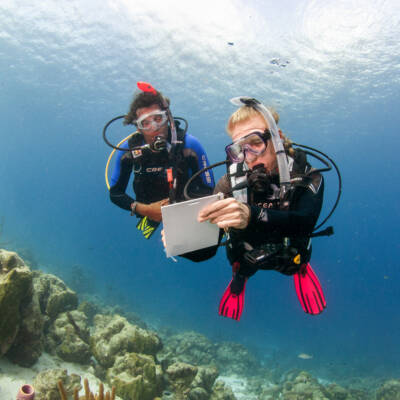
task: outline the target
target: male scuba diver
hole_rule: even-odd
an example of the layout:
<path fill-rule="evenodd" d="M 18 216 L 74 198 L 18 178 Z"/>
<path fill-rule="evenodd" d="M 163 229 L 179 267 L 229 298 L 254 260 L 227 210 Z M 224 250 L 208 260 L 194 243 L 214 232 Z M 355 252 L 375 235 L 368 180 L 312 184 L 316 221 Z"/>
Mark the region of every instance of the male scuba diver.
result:
<path fill-rule="evenodd" d="M 324 186 L 324 181 L 321 172 L 330 170 L 331 166 L 325 160 L 313 153 L 293 147 L 294 143 L 290 142 L 276 126 L 279 120 L 278 114 L 273 111 L 274 117 L 267 107 L 254 98 L 240 97 L 230 101 L 241 107 L 230 116 L 226 129 L 234 142 L 225 148 L 228 159 L 228 171 L 217 183 L 214 193 L 224 192 L 225 198 L 209 205 L 199 212 L 198 218 L 200 222 L 208 221 L 221 227 L 220 241 L 224 230 L 227 238 L 226 243 L 227 256 L 232 267 L 232 278 L 220 302 L 219 314 L 236 320 L 240 319 L 243 310 L 246 284 L 247 280 L 259 270 L 275 270 L 286 275 L 293 275 L 298 298 L 303 309 L 307 313 L 314 315 L 321 313 L 327 305 L 319 280 L 309 264 L 311 253 L 311 237 L 333 234 L 332 226 L 317 233 L 313 233 L 322 207 Z M 218 246 L 183 256 L 194 261 L 202 261 L 215 255 Z M 325 164 L 329 168 L 313 169 L 307 160 L 307 153 Z M 340 196 L 340 188 L 336 203 L 328 216 L 317 228 L 326 222 L 336 207 Z M 311 149 L 325 156 L 334 164 L 341 184 L 340 174 L 332 159 L 317 150 Z"/>
<path fill-rule="evenodd" d="M 158 226 L 161 220 L 161 206 L 166 204 L 184 200 L 183 189 L 185 184 L 193 174 L 209 165 L 207 156 L 200 142 L 194 137 L 186 133 L 187 129 L 187 122 L 182 118 L 172 116 L 169 106 L 170 100 L 146 82 L 137 82 L 140 91 L 134 97 L 127 115 L 115 118 L 107 123 L 103 131 L 103 137 L 107 144 L 114 148 L 107 164 L 107 169 L 113 153 L 117 150 L 115 165 L 111 178 L 110 184 L 108 184 L 108 174 L 106 169 L 106 179 L 111 201 L 121 208 L 130 211 L 132 215 L 136 215 L 140 220 L 137 226 L 146 238 L 150 237 Z M 106 138 L 106 131 L 109 125 L 119 118 L 124 118 L 124 125 L 133 124 L 138 129 L 114 147 Z M 201 197 L 212 193 L 214 186 L 214 180 L 212 172 L 207 170 L 197 176 L 190 186 L 191 197 Z M 133 188 L 137 199 L 134 199 L 126 193 L 132 170 L 134 174 Z M 180 121 L 185 121 L 185 129 L 180 127 Z"/>

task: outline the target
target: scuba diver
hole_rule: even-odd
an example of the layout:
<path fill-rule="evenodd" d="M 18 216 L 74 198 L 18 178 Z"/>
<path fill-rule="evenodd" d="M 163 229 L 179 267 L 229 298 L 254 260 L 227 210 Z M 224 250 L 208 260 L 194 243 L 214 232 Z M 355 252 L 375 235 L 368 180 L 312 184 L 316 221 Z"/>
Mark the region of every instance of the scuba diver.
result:
<path fill-rule="evenodd" d="M 147 239 L 154 233 L 161 220 L 161 206 L 171 203 L 184 200 L 183 189 L 185 184 L 193 174 L 209 165 L 206 153 L 198 140 L 194 137 L 186 133 L 188 125 L 184 118 L 172 117 L 169 106 L 170 100 L 146 82 L 138 82 L 137 85 L 140 90 L 134 97 L 127 115 L 117 117 L 108 122 L 103 130 L 103 138 L 108 145 L 114 149 L 109 158 L 106 169 L 106 180 L 111 201 L 121 208 L 129 211 L 140 219 L 137 227 Z M 106 131 L 110 124 L 123 117 L 125 125 L 132 124 L 136 126 L 137 130 L 126 138 L 116 146 L 112 145 L 106 137 Z M 197 176 L 190 188 L 191 197 L 202 197 L 212 193 L 214 186 L 214 179 L 211 171 L 207 170 Z M 110 183 L 108 181 L 108 168 L 112 155 L 117 151 L 116 160 Z M 133 187 L 136 199 L 134 199 L 126 193 L 132 170 L 134 174 Z M 185 122 L 185 127 L 181 128 L 181 121 Z"/>
<path fill-rule="evenodd" d="M 210 168 L 226 163 L 228 165 L 227 172 L 217 183 L 214 193 L 222 192 L 226 197 L 205 207 L 198 215 L 199 222 L 209 221 L 220 228 L 220 242 L 225 231 L 227 256 L 232 268 L 232 279 L 222 297 L 219 307 L 219 314 L 236 320 L 240 319 L 243 310 L 246 284 L 247 280 L 259 270 L 275 270 L 286 275 L 293 275 L 297 295 L 304 312 L 313 315 L 321 313 L 327 305 L 321 285 L 309 262 L 311 257 L 311 237 L 333 235 L 332 226 L 315 233 L 332 214 L 338 203 L 341 192 L 341 177 L 336 164 L 325 154 L 309 147 L 293 143 L 276 127 L 280 117 L 276 112 L 272 112 L 255 98 L 241 97 L 230 100 L 234 104 L 241 107 L 230 116 L 226 129 L 234 142 L 225 147 L 228 160 L 209 167 Z M 333 163 L 338 174 L 339 182 L 339 190 L 335 205 L 322 223 L 315 227 L 322 207 L 324 187 L 324 182 L 321 172 L 329 171 L 331 166 L 326 159 Z M 218 245 L 181 256 L 197 262 L 205 260 L 215 255 Z M 307 155 L 311 155 L 323 163 L 327 168 L 313 169 L 307 159 Z M 313 150 L 323 155 L 325 159 L 307 150 L 300 147 Z"/>

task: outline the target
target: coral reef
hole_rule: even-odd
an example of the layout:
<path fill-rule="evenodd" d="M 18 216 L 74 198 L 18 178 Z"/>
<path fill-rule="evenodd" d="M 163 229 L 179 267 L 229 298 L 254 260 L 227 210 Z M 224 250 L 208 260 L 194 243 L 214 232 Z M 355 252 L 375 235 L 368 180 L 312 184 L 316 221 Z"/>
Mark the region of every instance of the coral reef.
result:
<path fill-rule="evenodd" d="M 400 379 L 393 379 L 385 382 L 384 383 L 377 391 L 376 396 L 376 400 L 400 400 Z"/>
<path fill-rule="evenodd" d="M 4 250 L 0 250 L 0 357 L 4 355 L 10 351 L 10 359 L 17 363 L 25 366 L 29 366 L 33 364 L 41 354 L 41 346 L 40 342 L 42 327 L 42 320 L 38 311 L 38 306 L 37 298 L 33 297 L 32 273 L 22 260 L 16 253 Z"/>
<path fill-rule="evenodd" d="M 19 331 L 11 347 L 7 353 L 7 358 L 18 365 L 25 367 L 32 367 L 42 354 L 43 348 L 43 336 L 44 318 L 40 311 L 39 299 L 37 293 L 33 292 L 29 301 L 25 304 L 21 304 L 20 313 L 20 324 Z"/>
<path fill-rule="evenodd" d="M 161 394 L 163 382 L 161 367 L 156 364 L 153 356 L 134 353 L 129 353 L 117 357 L 112 368 L 108 369 L 107 374 L 107 382 L 116 387 L 117 394 L 124 399 L 137 400 L 153 400 L 157 395 Z"/>
<path fill-rule="evenodd" d="M 169 336 L 163 341 L 164 347 L 159 355 L 159 359 L 167 360 L 168 363 L 181 362 L 198 365 L 209 365 L 214 363 L 216 351 L 216 345 L 204 336 L 196 332 L 190 331 Z"/>
<path fill-rule="evenodd" d="M 39 271 L 33 271 L 33 277 L 34 275 L 33 283 L 35 292 L 38 294 L 41 311 L 47 318 L 47 322 L 55 319 L 60 313 L 76 309 L 78 305 L 78 298 L 76 293 L 67 287 L 63 281 L 57 277 L 51 274 L 45 274 Z"/>
<path fill-rule="evenodd" d="M 227 342 L 213 343 L 203 335 L 193 332 L 174 334 L 166 330 L 162 342 L 158 333 L 145 329 L 146 325 L 137 314 L 124 310 L 120 307 L 110 307 L 92 297 L 93 301 L 84 301 L 78 306 L 78 295 L 67 287 L 61 279 L 53 275 L 31 270 L 16 253 L 0 249 L 0 355 L 19 365 L 26 367 L 33 366 L 42 353 L 43 343 L 46 351 L 66 361 L 84 365 L 84 369 L 115 388 L 113 393 L 105 393 L 101 384 L 97 395 L 93 394 L 85 383 L 85 396 L 79 396 L 81 378 L 62 369 L 48 369 L 38 373 L 34 381 L 37 399 L 54 400 L 72 398 L 76 400 L 101 399 L 111 399 L 117 395 L 126 400 L 235 400 L 231 386 L 240 398 L 266 400 L 400 400 L 400 380 L 387 380 L 376 390 L 377 382 L 353 381 L 353 387 L 344 387 L 334 383 L 322 384 L 308 372 L 294 369 L 285 372 L 278 368 L 262 368 L 256 358 L 241 344 Z M 225 375 L 218 378 L 220 372 Z"/>
<path fill-rule="evenodd" d="M 174 392 L 175 398 L 177 400 L 193 399 L 194 400 L 209 400 L 213 392 L 213 386 L 218 374 L 216 367 L 199 367 L 181 362 L 176 362 L 168 367 L 165 372 L 169 389 Z M 214 397 L 223 392 L 219 386 L 219 391 L 214 392 Z"/>
<path fill-rule="evenodd" d="M 197 367 L 192 365 L 181 362 L 177 362 L 169 366 L 165 372 L 167 377 L 168 383 L 172 390 L 175 392 L 178 399 L 183 398 L 187 395 L 190 389 L 189 388 L 197 373 L 198 369 Z"/>
<path fill-rule="evenodd" d="M 236 398 L 233 393 L 231 388 L 220 381 L 216 381 L 213 387 L 213 389 L 210 398 L 210 400 L 236 400 Z"/>
<path fill-rule="evenodd" d="M 314 378 L 308 373 L 303 371 L 295 377 L 292 381 L 286 381 L 283 386 L 282 395 L 283 399 L 288 400 L 308 399 L 313 400 L 329 400 L 327 393 L 323 386 L 318 384 L 318 381 Z"/>
<path fill-rule="evenodd" d="M 89 328 L 87 322 L 86 314 L 76 310 L 75 311 L 67 312 L 60 314 L 50 327 L 46 340 L 46 350 L 50 353 L 55 353 L 62 359 L 66 361 L 79 363 L 80 364 L 89 364 L 91 356 L 89 344 Z"/>
<path fill-rule="evenodd" d="M 179 361 L 196 365 L 215 365 L 221 373 L 226 374 L 255 375 L 261 367 L 256 358 L 243 346 L 239 344 L 230 342 L 213 343 L 207 338 L 199 333 L 190 331 L 169 336 L 164 339 L 164 347 L 158 356 L 164 365 Z"/>
<path fill-rule="evenodd" d="M 80 376 L 74 374 L 68 375 L 67 370 L 63 369 L 51 369 L 40 372 L 36 377 L 34 381 L 34 385 L 38 399 L 53 400 L 60 400 L 59 386 L 58 382 L 61 381 L 64 388 L 65 392 L 68 396 L 72 396 L 75 387 L 81 389 L 82 387 L 80 383 L 81 379 Z"/>
<path fill-rule="evenodd" d="M 364 400 L 373 399 L 366 391 L 346 389 L 336 384 L 321 385 L 317 379 L 313 377 L 308 372 L 302 371 L 298 373 L 289 373 L 284 381 L 279 384 L 274 384 L 270 383 L 266 384 L 262 384 L 258 387 L 257 396 L 257 400 L 272 400 L 276 399 L 291 400 Z"/>
<path fill-rule="evenodd" d="M 222 342 L 217 345 L 215 357 L 219 370 L 225 374 L 235 374 L 247 376 L 252 376 L 258 374 L 261 367 L 259 361 L 242 345 L 238 343 L 228 342 Z"/>
<path fill-rule="evenodd" d="M 127 353 L 140 353 L 154 356 L 163 347 L 160 339 L 156 333 L 145 330 L 129 323 L 125 318 L 118 315 L 111 316 L 105 315 L 96 315 L 94 319 L 95 330 L 91 337 L 90 342 L 91 350 L 93 355 L 96 359 L 103 367 L 108 368 L 113 365 L 117 356 Z"/>

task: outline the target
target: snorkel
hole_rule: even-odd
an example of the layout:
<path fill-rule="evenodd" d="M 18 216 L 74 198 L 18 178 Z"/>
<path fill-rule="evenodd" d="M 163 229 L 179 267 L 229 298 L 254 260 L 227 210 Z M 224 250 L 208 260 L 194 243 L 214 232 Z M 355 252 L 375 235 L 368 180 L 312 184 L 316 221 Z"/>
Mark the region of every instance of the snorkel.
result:
<path fill-rule="evenodd" d="M 266 122 L 271 133 L 271 140 L 273 144 L 277 159 L 279 173 L 280 189 L 280 199 L 284 198 L 290 186 L 290 175 L 288 161 L 280 135 L 275 121 L 267 107 L 254 98 L 244 96 L 233 98 L 229 101 L 233 104 L 240 107 L 243 106 L 251 107 L 263 115 Z"/>

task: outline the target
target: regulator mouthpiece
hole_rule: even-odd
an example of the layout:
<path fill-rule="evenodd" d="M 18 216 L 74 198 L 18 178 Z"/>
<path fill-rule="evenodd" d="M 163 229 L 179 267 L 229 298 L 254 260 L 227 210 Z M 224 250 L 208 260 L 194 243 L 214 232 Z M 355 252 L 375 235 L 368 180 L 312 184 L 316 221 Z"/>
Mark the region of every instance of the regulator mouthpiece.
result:
<path fill-rule="evenodd" d="M 167 147 L 167 142 L 165 138 L 161 136 L 156 136 L 154 141 L 151 146 L 152 150 L 157 151 L 157 152 L 165 150 Z"/>

